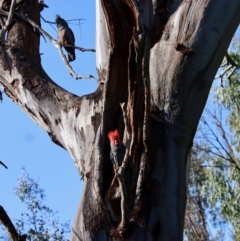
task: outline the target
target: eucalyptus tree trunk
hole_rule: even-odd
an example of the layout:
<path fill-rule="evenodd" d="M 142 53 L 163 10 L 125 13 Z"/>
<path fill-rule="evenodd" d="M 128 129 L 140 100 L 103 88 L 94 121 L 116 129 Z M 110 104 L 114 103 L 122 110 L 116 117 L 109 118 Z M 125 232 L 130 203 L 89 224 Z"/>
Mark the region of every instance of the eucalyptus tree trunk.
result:
<path fill-rule="evenodd" d="M 191 148 L 194 135 L 214 77 L 240 20 L 240 0 L 192 0 L 187 1 L 177 0 L 96 0 L 97 24 L 97 66 L 99 78 L 103 82 L 94 93 L 81 97 L 71 94 L 52 81 L 42 68 L 39 52 L 39 32 L 16 15 L 13 22 L 9 25 L 6 40 L 2 40 L 0 47 L 0 83 L 7 95 L 41 126 L 47 131 L 53 142 L 64 148 L 70 153 L 84 180 L 84 188 L 72 231 L 71 241 L 110 240 L 182 240 L 186 197 L 188 166 L 188 153 Z M 110 144 L 107 136 L 108 132 L 116 129 L 120 131 L 127 149 L 127 154 L 120 168 L 114 172 L 110 156 Z M 17 11 L 32 19 L 35 23 L 40 24 L 39 4 L 37 0 L 22 1 Z M 8 10 L 5 5 L 1 3 L 2 10 Z M 121 108 L 120 103 L 126 104 Z"/>

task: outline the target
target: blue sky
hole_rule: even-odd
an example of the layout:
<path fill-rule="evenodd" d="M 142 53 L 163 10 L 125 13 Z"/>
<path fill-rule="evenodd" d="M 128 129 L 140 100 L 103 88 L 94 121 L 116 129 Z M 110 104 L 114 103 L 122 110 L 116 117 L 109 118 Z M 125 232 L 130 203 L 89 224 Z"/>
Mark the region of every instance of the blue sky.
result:
<path fill-rule="evenodd" d="M 46 132 L 41 129 L 25 112 L 16 105 L 4 93 L 3 98 L 3 102 L 0 106 L 0 158 L 8 167 L 8 171 L 0 166 L 0 203 L 8 213 L 11 218 L 17 218 L 23 210 L 23 206 L 15 195 L 13 189 L 17 184 L 17 179 L 21 174 L 21 167 L 25 167 L 30 176 L 35 179 L 39 179 L 40 186 L 46 190 L 47 200 L 47 205 L 51 208 L 60 212 L 59 215 L 62 221 L 69 220 L 73 222 L 80 198 L 82 187 L 82 183 L 76 167 L 69 154 L 64 150 L 52 142 Z M 60 1 L 46 0 L 45 2 L 49 7 L 41 13 L 45 20 L 54 21 L 56 13 L 66 20 L 77 19 L 87 19 L 79 26 L 77 21 L 68 23 L 75 35 L 75 45 L 87 48 L 95 48 L 95 0 L 76 0 Z M 55 47 L 50 43 L 41 38 L 42 65 L 50 77 L 58 84 L 69 91 L 81 96 L 93 92 L 97 87 L 97 83 L 92 80 L 76 80 L 70 76 L 63 63 Z M 70 64 L 77 73 L 86 75 L 91 74 L 97 77 L 96 68 L 95 53 L 91 52 L 85 53 L 76 50 L 76 60 Z M 57 32 L 49 24 L 42 22 L 42 28 L 46 30 L 52 37 L 57 38 Z"/>

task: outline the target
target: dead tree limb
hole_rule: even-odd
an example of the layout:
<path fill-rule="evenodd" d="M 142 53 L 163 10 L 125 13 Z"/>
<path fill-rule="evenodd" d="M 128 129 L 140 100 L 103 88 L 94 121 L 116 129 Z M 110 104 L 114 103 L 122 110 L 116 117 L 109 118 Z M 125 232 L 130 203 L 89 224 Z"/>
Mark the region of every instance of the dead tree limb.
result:
<path fill-rule="evenodd" d="M 27 237 L 24 233 L 24 235 L 20 235 L 16 230 L 16 229 L 8 215 L 2 206 L 0 206 L 0 220 L 6 229 L 12 241 L 25 241 Z"/>

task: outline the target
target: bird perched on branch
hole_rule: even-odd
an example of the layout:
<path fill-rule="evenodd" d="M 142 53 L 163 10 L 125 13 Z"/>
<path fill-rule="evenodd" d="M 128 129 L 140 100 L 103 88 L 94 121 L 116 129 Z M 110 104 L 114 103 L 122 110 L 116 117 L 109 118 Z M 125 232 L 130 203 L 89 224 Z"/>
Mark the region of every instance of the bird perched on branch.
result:
<path fill-rule="evenodd" d="M 58 30 L 58 38 L 61 44 L 66 45 L 70 45 L 74 46 L 75 44 L 75 40 L 74 35 L 72 31 L 68 26 L 67 22 L 58 15 L 56 15 L 55 23 L 56 23 Z M 68 54 L 68 58 L 69 62 L 74 61 L 75 59 L 75 48 L 73 47 L 65 47 L 64 45 L 64 47 Z"/>
<path fill-rule="evenodd" d="M 126 146 L 122 143 L 122 141 L 120 137 L 119 131 L 117 129 L 113 131 L 111 131 L 108 133 L 108 137 L 110 141 L 111 150 L 110 154 L 110 158 L 116 168 L 120 166 L 121 166 L 122 162 L 123 162 L 126 150 Z"/>

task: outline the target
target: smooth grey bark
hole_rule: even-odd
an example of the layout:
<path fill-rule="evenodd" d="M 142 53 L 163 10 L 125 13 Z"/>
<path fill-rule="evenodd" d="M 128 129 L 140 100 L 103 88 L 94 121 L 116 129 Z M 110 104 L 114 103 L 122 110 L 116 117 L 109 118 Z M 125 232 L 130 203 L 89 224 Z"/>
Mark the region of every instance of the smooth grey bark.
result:
<path fill-rule="evenodd" d="M 106 81 L 92 94 L 81 97 L 71 94 L 53 82 L 42 69 L 39 52 L 39 34 L 28 24 L 17 17 L 9 29 L 7 39 L 0 47 L 0 83 L 4 88 L 6 94 L 40 125 L 47 131 L 54 142 L 69 151 L 84 180 L 84 190 L 73 227 L 71 241 L 84 240 L 182 240 L 186 195 L 187 157 L 192 144 L 193 138 L 215 74 L 240 20 L 240 0 L 230 0 L 226 1 L 212 0 L 177 1 L 169 0 L 102 0 L 97 2 L 97 67 L 100 80 Z M 118 175 L 114 176 L 113 167 L 109 158 L 110 146 L 106 133 L 115 129 L 119 130 L 127 146 L 127 155 L 123 166 L 117 170 Z M 40 20 L 38 0 L 34 0 L 20 6 L 20 11 L 39 24 Z M 124 120 L 120 103 L 126 103 L 127 124 Z M 127 125 L 130 130 L 127 134 Z"/>

